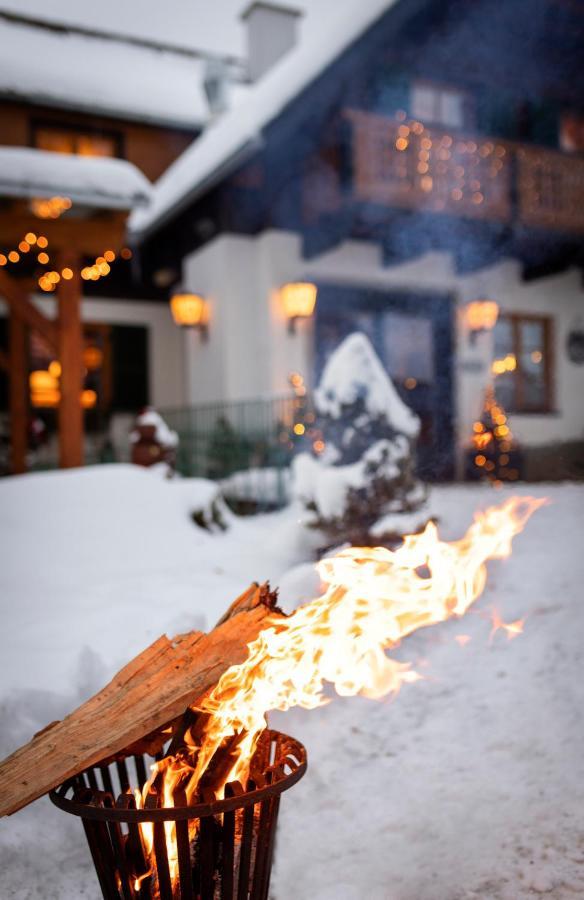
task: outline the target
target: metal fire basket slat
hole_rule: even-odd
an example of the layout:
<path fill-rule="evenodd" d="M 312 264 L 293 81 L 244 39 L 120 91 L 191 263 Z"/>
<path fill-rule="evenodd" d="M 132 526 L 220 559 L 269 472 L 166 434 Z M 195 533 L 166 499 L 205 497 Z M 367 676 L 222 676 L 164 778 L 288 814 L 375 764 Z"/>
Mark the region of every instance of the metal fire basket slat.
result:
<path fill-rule="evenodd" d="M 188 807 L 183 787 L 174 790 L 174 807 L 162 807 L 162 791 L 155 780 L 142 809 L 138 809 L 131 788 L 133 783 L 140 786 L 147 780 L 147 772 L 153 758 L 163 758 L 164 752 L 152 757 L 120 754 L 113 762 L 97 764 L 50 793 L 53 803 L 82 820 L 103 897 L 107 900 L 267 900 L 281 793 L 297 782 L 306 771 L 306 753 L 301 744 L 285 735 L 267 729 L 261 736 L 250 766 L 250 776 L 246 785 L 231 783 L 226 785 L 223 800 L 215 800 L 213 791 L 207 786 L 201 789 L 202 802 Z M 141 836 L 140 823 L 151 823 L 153 846 L 150 855 Z M 172 869 L 168 855 L 168 828 L 171 821 L 175 825 Z"/>

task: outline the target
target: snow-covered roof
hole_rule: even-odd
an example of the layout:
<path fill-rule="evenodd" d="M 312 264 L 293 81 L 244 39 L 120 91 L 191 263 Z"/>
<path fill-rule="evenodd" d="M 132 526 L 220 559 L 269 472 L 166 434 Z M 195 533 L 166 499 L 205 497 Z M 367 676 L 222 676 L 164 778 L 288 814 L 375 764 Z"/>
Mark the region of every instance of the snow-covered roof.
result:
<path fill-rule="evenodd" d="M 101 208 L 131 209 L 138 205 L 147 203 L 151 190 L 151 184 L 138 168 L 126 160 L 61 154 L 32 148 L 12 147 L 0 147 L 0 196 L 33 198 L 38 197 L 66 196 L 77 204 Z"/>
<path fill-rule="evenodd" d="M 207 129 L 165 172 L 156 184 L 149 207 L 134 212 L 129 221 L 129 228 L 137 237 L 141 237 L 166 220 L 168 216 L 191 201 L 242 160 L 245 154 L 261 144 L 263 129 L 282 112 L 288 104 L 390 7 L 398 0 L 361 0 L 328 21 L 325 38 L 321 29 L 310 31 L 298 45 L 288 53 L 261 79 L 248 90 L 244 99 L 210 125 Z"/>
<path fill-rule="evenodd" d="M 209 111 L 203 85 L 206 59 L 190 49 L 159 46 L 153 41 L 125 40 L 114 34 L 85 31 L 81 28 L 55 25 L 0 11 L 0 96 L 59 107 L 170 126 L 199 128 L 208 120 Z"/>

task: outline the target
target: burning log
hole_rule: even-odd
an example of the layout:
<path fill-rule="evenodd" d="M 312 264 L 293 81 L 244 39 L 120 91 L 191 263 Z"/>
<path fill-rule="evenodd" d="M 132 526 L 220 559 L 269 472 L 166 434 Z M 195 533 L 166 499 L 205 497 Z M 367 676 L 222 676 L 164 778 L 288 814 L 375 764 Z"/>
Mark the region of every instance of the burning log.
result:
<path fill-rule="evenodd" d="M 55 805 L 82 817 L 104 898 L 154 900 L 232 899 L 237 876 L 238 896 L 256 900 L 267 898 L 279 794 L 297 781 L 306 769 L 306 753 L 299 743 L 266 729 L 266 713 L 298 706 L 311 709 L 322 704 L 327 682 L 342 696 L 382 697 L 419 678 L 415 671 L 385 653 L 413 631 L 465 614 L 484 589 L 487 560 L 509 556 L 512 540 L 543 500 L 518 496 L 478 514 L 463 539 L 448 543 L 441 541 L 435 525 L 429 524 L 423 533 L 407 537 L 398 549 L 354 547 L 321 561 L 318 567 L 326 590 L 286 618 L 275 610 L 275 593 L 255 585 L 239 598 L 210 634 L 190 633 L 172 640 L 161 638 L 124 668 L 105 689 L 61 722 L 49 727 L 0 766 L 0 815 L 15 811 L 48 791 Z M 141 789 L 131 793 L 130 771 L 125 762 L 131 755 Z M 511 635 L 521 632 L 522 620 L 512 623 L 493 622 Z M 147 781 L 145 753 L 157 755 Z"/>
<path fill-rule="evenodd" d="M 156 753 L 175 733 L 177 745 L 190 720 L 184 718 L 184 711 L 215 685 L 224 671 L 245 658 L 247 644 L 255 639 L 269 619 L 280 613 L 275 604 L 277 595 L 267 586 L 254 584 L 236 600 L 210 633 L 190 632 L 171 639 L 161 636 L 120 671 L 106 687 L 61 721 L 54 722 L 0 764 L 0 816 L 12 814 L 80 772 L 97 763 L 106 763 L 122 753 Z"/>

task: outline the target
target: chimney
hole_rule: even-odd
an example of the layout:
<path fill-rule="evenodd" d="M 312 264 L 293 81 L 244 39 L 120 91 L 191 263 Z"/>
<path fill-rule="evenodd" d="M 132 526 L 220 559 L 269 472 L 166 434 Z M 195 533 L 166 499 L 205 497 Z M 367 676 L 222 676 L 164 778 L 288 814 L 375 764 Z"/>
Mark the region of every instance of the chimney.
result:
<path fill-rule="evenodd" d="M 248 71 L 250 79 L 253 83 L 260 78 L 283 56 L 296 44 L 298 20 L 302 14 L 299 10 L 274 3 L 264 2 L 252 2 L 241 15 L 247 27 Z"/>

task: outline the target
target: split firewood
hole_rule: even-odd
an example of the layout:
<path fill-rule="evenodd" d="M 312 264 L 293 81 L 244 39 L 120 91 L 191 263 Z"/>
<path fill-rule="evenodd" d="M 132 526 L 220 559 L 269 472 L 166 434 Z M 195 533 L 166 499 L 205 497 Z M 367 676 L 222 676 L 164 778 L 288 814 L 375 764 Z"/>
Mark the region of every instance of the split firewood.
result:
<path fill-rule="evenodd" d="M 244 660 L 248 643 L 254 640 L 270 618 L 282 614 L 275 604 L 277 595 L 267 586 L 254 584 L 236 600 L 210 633 L 190 632 L 171 639 L 162 636 L 125 666 L 106 687 L 61 721 L 52 723 L 0 764 L 0 816 L 12 814 L 90 766 L 113 759 L 124 751 L 156 753 L 181 726 L 185 727 L 184 712 L 210 690 L 229 667 Z"/>

